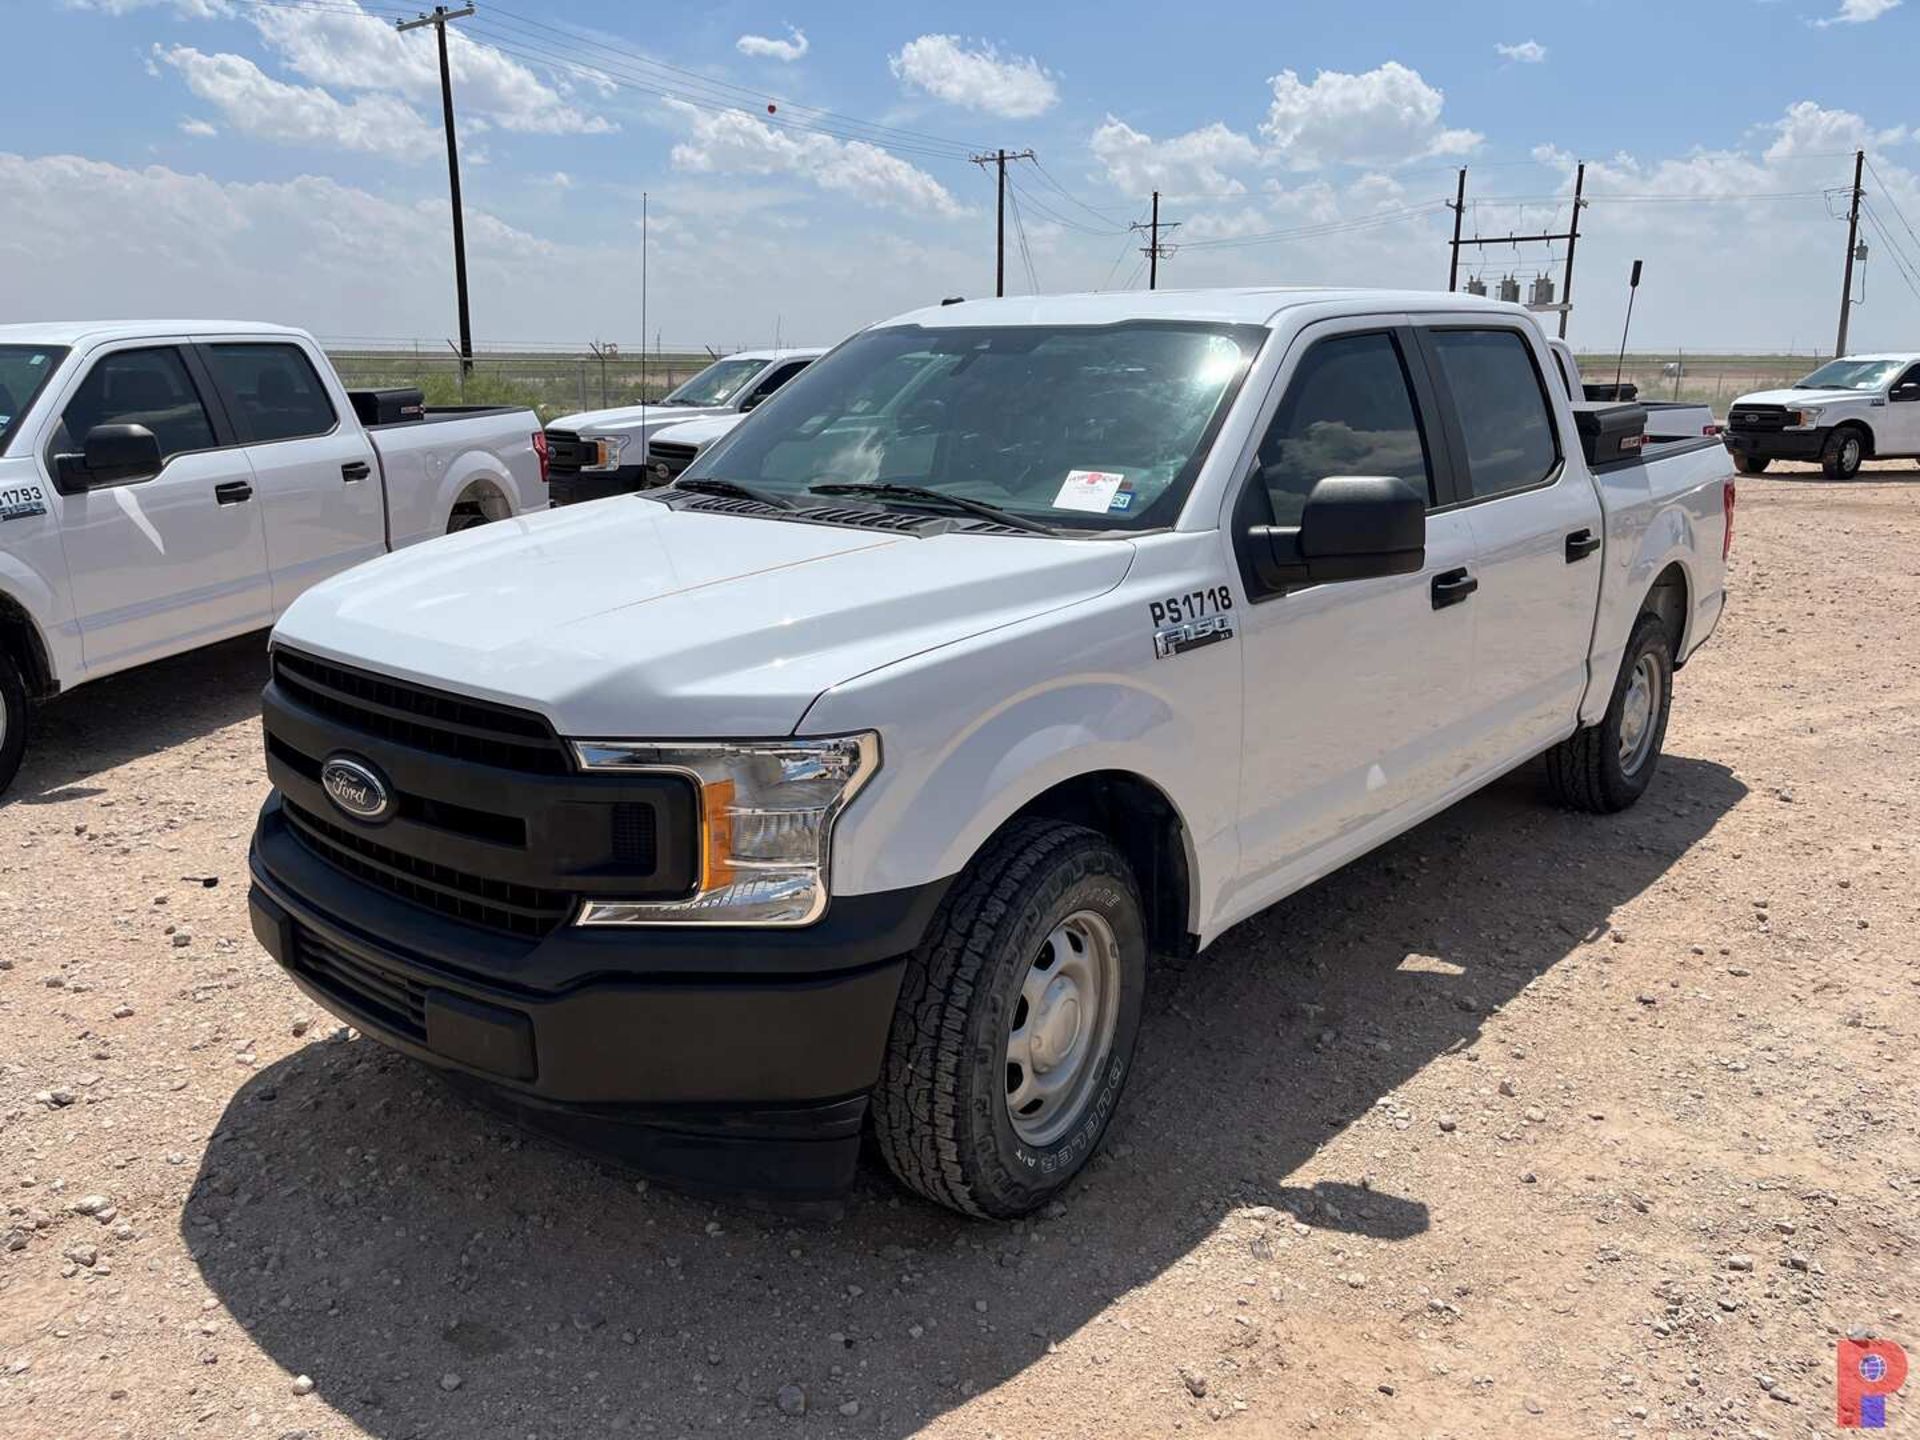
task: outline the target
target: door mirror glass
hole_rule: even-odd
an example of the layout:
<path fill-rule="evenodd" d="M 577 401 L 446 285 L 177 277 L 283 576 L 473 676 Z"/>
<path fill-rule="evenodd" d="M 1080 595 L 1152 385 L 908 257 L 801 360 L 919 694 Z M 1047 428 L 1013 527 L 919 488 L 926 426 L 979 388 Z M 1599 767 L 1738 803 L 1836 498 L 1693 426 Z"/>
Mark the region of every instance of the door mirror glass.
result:
<path fill-rule="evenodd" d="M 1274 591 L 1304 585 L 1413 573 L 1423 568 L 1427 498 L 1401 478 L 1386 476 L 1330 476 L 1317 481 L 1307 498 L 1297 527 L 1254 525 L 1247 532 L 1256 576 Z"/>
<path fill-rule="evenodd" d="M 163 462 L 159 440 L 146 426 L 138 424 L 102 424 L 87 431 L 81 456 L 63 455 L 58 458 L 63 479 L 80 489 L 99 488 L 151 478 L 161 470 Z"/>

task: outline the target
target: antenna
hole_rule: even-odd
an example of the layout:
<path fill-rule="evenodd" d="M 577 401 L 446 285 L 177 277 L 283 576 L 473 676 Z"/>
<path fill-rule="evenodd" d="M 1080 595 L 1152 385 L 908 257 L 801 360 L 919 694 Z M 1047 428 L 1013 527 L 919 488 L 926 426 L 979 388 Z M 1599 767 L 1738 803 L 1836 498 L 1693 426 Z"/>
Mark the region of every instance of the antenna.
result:
<path fill-rule="evenodd" d="M 1619 354 L 1617 360 L 1614 398 L 1617 402 L 1621 398 L 1620 389 L 1625 350 L 1635 294 L 1641 279 L 1643 262 L 1637 258 L 1633 263 L 1630 278 L 1630 287 Z"/>

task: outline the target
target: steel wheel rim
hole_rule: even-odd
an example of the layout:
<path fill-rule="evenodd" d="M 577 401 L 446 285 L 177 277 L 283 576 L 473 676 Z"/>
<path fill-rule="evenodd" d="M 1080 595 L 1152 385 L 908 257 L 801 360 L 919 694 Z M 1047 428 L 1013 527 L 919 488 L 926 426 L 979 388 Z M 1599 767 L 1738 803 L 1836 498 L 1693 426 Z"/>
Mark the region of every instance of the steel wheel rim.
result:
<path fill-rule="evenodd" d="M 1088 909 L 1067 916 L 1050 932 L 1029 961 L 1009 1022 L 1005 1056 L 1006 1112 L 1016 1136 L 1027 1145 L 1046 1146 L 1059 1141 L 1083 1118 L 1111 1051 L 1118 1018 L 1120 991 L 1119 944 L 1107 919 Z"/>
<path fill-rule="evenodd" d="M 1663 680 L 1655 655 L 1645 654 L 1637 660 L 1631 672 L 1623 701 L 1619 735 L 1619 755 L 1622 772 L 1629 776 L 1635 774 L 1646 761 L 1652 749 Z"/>
<path fill-rule="evenodd" d="M 1845 470 L 1851 470 L 1858 466 L 1860 455 L 1860 444 L 1857 438 L 1849 436 L 1843 440 L 1841 455 L 1841 467 Z"/>

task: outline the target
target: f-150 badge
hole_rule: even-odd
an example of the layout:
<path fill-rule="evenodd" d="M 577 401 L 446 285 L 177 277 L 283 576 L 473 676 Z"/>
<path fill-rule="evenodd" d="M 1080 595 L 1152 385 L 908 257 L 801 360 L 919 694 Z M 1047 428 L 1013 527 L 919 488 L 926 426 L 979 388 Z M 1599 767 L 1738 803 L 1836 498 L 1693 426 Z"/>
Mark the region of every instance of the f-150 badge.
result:
<path fill-rule="evenodd" d="M 1153 639 L 1156 658 L 1167 659 L 1212 644 L 1231 639 L 1235 631 L 1232 614 L 1215 614 L 1165 626 L 1154 631 Z"/>

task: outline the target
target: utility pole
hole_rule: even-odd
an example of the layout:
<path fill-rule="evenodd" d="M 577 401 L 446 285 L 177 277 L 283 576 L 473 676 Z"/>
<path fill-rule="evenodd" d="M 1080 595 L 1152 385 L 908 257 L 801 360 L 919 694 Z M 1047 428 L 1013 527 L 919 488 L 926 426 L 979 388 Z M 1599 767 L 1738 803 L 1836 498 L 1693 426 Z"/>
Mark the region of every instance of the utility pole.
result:
<path fill-rule="evenodd" d="M 1854 163 L 1848 234 L 1835 354 L 1836 358 L 1846 355 L 1860 210 L 1862 202 L 1862 173 L 1864 162 L 1864 150 L 1857 150 Z"/>
<path fill-rule="evenodd" d="M 471 374 L 472 350 L 462 204 L 446 31 L 447 22 L 474 15 L 476 7 L 470 3 L 460 10 L 450 10 L 444 5 L 437 5 L 431 14 L 423 13 L 414 21 L 395 21 L 397 30 L 402 33 L 431 25 L 436 31 L 449 173 L 462 376 Z"/>
<path fill-rule="evenodd" d="M 1580 213 L 1584 205 L 1583 193 L 1585 164 L 1581 161 L 1577 168 L 1571 221 L 1568 236 L 1564 276 L 1558 325 L 1558 337 L 1565 340 L 1570 316 L 1575 249 L 1579 235 Z"/>
<path fill-rule="evenodd" d="M 1467 172 L 1466 167 L 1461 167 L 1458 172 L 1455 200 L 1450 207 L 1454 211 L 1453 230 L 1450 246 L 1450 258 L 1448 292 L 1453 294 L 1457 289 L 1457 280 Z"/>
<path fill-rule="evenodd" d="M 1161 231 L 1177 229 L 1180 222 L 1161 222 L 1159 214 L 1160 191 L 1155 190 L 1152 194 L 1150 223 L 1146 225 L 1135 222 L 1128 227 L 1135 232 L 1145 232 L 1148 236 L 1148 244 L 1139 248 L 1149 259 L 1149 290 L 1157 289 L 1157 269 L 1159 260 L 1171 254 L 1171 249 L 1162 245 L 1160 239 Z"/>
<path fill-rule="evenodd" d="M 997 168 L 996 251 L 996 297 L 1005 296 L 1005 245 L 1006 165 L 1009 160 L 1034 159 L 1034 152 L 1030 149 L 1019 152 L 1010 152 L 1000 149 L 990 154 L 970 156 L 972 163 L 984 166 L 992 162 Z"/>

